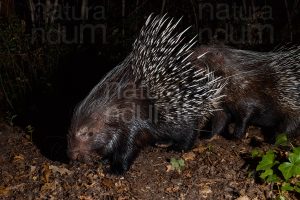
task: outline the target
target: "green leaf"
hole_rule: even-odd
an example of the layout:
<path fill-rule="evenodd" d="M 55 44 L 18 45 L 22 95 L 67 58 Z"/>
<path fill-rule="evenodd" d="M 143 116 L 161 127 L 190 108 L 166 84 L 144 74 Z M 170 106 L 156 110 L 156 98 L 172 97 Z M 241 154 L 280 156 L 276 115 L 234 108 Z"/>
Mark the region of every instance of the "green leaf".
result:
<path fill-rule="evenodd" d="M 297 193 L 300 193 L 300 187 L 295 186 L 294 189 Z"/>
<path fill-rule="evenodd" d="M 271 174 L 273 175 L 268 176 L 266 180 L 266 182 L 271 183 L 279 182 L 280 180 L 280 178 L 275 174 Z"/>
<path fill-rule="evenodd" d="M 281 172 L 285 179 L 286 180 L 287 180 L 293 176 L 293 169 L 294 165 L 293 164 L 288 162 L 283 162 L 285 163 L 280 164 L 278 168 Z"/>
<path fill-rule="evenodd" d="M 282 187 L 281 185 L 281 190 L 284 191 L 294 191 L 294 187 L 289 184 L 291 183 L 283 183 Z"/>
<path fill-rule="evenodd" d="M 179 166 L 184 167 L 185 166 L 184 161 L 183 159 L 179 159 L 178 162 Z"/>
<path fill-rule="evenodd" d="M 262 157 L 263 152 L 261 150 L 257 149 L 253 149 L 251 152 L 251 157 L 254 158 L 258 157 Z"/>
<path fill-rule="evenodd" d="M 285 197 L 281 195 L 279 197 L 280 200 L 285 200 Z"/>
<path fill-rule="evenodd" d="M 273 162 L 275 161 L 275 155 L 273 151 L 271 150 L 269 150 L 262 158 L 262 160 L 261 160 L 256 168 L 257 171 L 265 170 L 269 169 L 274 166 L 277 162 Z"/>
<path fill-rule="evenodd" d="M 260 179 L 261 178 L 265 180 L 266 178 L 267 177 L 273 175 L 273 170 L 271 169 L 267 169 L 260 175 Z"/>
<path fill-rule="evenodd" d="M 293 147 L 293 152 L 296 154 L 300 154 L 300 147 L 295 147 L 294 149 Z"/>
<path fill-rule="evenodd" d="M 297 176 L 298 175 L 299 177 L 300 173 L 300 165 L 298 164 L 299 165 L 295 165 L 293 169 L 293 176 Z"/>
<path fill-rule="evenodd" d="M 298 148 L 294 148 L 294 153 L 290 153 L 288 157 L 288 158 L 290 162 L 285 162 L 280 165 L 279 165 L 278 169 L 280 170 L 283 175 L 285 179 L 286 180 L 287 180 L 293 176 L 295 176 L 300 175 L 300 151 L 299 153 Z"/>
<path fill-rule="evenodd" d="M 180 172 L 181 172 L 184 167 L 185 166 L 184 161 L 183 159 L 178 159 L 178 160 L 174 158 L 171 158 L 170 162 L 172 167 L 176 170 Z"/>
<path fill-rule="evenodd" d="M 283 146 L 287 146 L 288 145 L 288 141 L 287 134 L 279 134 L 276 138 L 276 140 L 275 145 L 279 146 L 279 145 Z"/>
<path fill-rule="evenodd" d="M 288 157 L 288 158 L 291 163 L 298 164 L 300 165 L 300 152 L 299 154 L 295 153 L 290 153 Z"/>

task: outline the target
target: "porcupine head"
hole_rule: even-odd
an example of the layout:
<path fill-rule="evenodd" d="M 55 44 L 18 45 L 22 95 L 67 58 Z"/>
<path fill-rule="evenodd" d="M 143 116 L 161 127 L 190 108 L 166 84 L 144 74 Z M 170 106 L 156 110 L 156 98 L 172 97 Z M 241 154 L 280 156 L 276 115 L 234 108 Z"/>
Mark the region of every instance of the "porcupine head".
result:
<path fill-rule="evenodd" d="M 187 42 L 183 35 L 187 29 L 179 33 L 175 31 L 180 20 L 175 22 L 165 16 L 154 16 L 150 15 L 133 45 L 133 49 L 123 62 L 113 69 L 97 84 L 83 101 L 76 107 L 72 120 L 68 138 L 68 153 L 71 160 L 94 161 L 93 155 L 99 156 L 110 163 L 110 170 L 114 173 L 122 173 L 127 170 L 141 148 L 150 142 L 166 135 L 172 138 L 176 133 L 172 127 L 180 128 L 184 124 L 197 120 L 204 122 L 208 116 L 212 113 L 222 96 L 221 91 L 224 85 L 221 80 L 210 71 L 203 62 L 203 68 L 196 68 L 190 61 L 195 38 Z"/>

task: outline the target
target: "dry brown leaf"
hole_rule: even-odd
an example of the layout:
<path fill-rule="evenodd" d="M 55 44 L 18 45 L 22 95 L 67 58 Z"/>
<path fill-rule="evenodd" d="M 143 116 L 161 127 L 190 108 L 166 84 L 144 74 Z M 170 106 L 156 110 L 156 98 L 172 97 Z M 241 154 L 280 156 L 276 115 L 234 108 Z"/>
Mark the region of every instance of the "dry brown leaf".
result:
<path fill-rule="evenodd" d="M 123 197 L 119 196 L 118 199 L 119 200 L 126 200 L 130 199 L 130 198 L 126 196 L 121 196 Z"/>
<path fill-rule="evenodd" d="M 0 185 L 0 196 L 6 196 L 10 195 L 10 193 L 14 190 L 19 190 L 19 191 L 24 189 L 25 184 L 23 183 L 20 184 L 8 187 L 1 187 Z"/>
<path fill-rule="evenodd" d="M 56 190 L 56 182 L 49 182 L 51 183 L 46 183 L 41 187 L 41 191 L 43 192 L 48 191 L 52 191 Z"/>
<path fill-rule="evenodd" d="M 46 162 L 43 166 L 42 172 L 43 176 L 44 182 L 47 183 L 49 182 L 49 178 L 51 171 L 49 168 L 49 166 Z"/>
<path fill-rule="evenodd" d="M 11 192 L 11 191 L 8 187 L 4 187 L 0 186 L 0 196 L 9 196 Z"/>
<path fill-rule="evenodd" d="M 180 187 L 179 189 L 179 186 L 174 186 L 166 188 L 166 192 L 171 193 L 173 193 L 179 191 Z"/>
<path fill-rule="evenodd" d="M 166 168 L 167 168 L 166 171 L 167 172 L 173 171 L 175 169 L 171 166 L 173 165 L 167 165 Z"/>
<path fill-rule="evenodd" d="M 31 164 L 30 171 L 31 175 L 36 169 L 36 166 L 32 166 Z"/>
<path fill-rule="evenodd" d="M 24 161 L 24 155 L 20 154 L 15 156 L 14 157 L 14 162 L 23 161 Z"/>
<path fill-rule="evenodd" d="M 200 145 L 199 146 L 195 148 L 192 150 L 193 152 L 202 153 L 207 150 L 207 147 Z"/>
<path fill-rule="evenodd" d="M 192 172 L 190 170 L 186 170 L 183 172 L 183 176 L 188 177 L 188 178 L 192 177 Z"/>
<path fill-rule="evenodd" d="M 85 196 L 81 195 L 79 197 L 80 200 L 93 200 L 93 198 L 89 196 Z"/>
<path fill-rule="evenodd" d="M 199 190 L 200 195 L 204 198 L 207 198 L 209 194 L 213 193 L 212 192 L 211 188 L 209 186 L 205 186 Z"/>
<path fill-rule="evenodd" d="M 168 193 L 172 193 L 172 187 L 168 187 L 167 189 L 166 187 L 166 192 Z"/>
<path fill-rule="evenodd" d="M 192 152 L 188 152 L 188 153 L 183 154 L 182 158 L 186 161 L 191 160 L 195 160 L 196 154 Z"/>
<path fill-rule="evenodd" d="M 237 200 L 250 200 L 248 196 L 241 196 L 236 199 Z"/>
<path fill-rule="evenodd" d="M 108 188 L 112 188 L 114 186 L 114 182 L 110 179 L 106 178 L 104 178 L 101 183 L 103 183 L 101 184 Z"/>
<path fill-rule="evenodd" d="M 56 166 L 54 165 L 50 165 L 49 168 L 53 173 L 57 173 L 57 172 L 61 174 L 59 175 L 63 175 L 65 174 L 69 175 L 69 176 L 73 174 L 73 172 L 63 167 Z"/>

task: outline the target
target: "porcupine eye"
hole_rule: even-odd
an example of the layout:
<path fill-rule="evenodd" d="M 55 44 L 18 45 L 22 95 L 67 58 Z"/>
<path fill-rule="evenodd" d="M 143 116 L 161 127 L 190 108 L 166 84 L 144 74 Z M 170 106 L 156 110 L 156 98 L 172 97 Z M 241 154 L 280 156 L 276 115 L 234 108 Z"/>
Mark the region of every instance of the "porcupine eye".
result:
<path fill-rule="evenodd" d="M 88 132 L 87 136 L 90 137 L 91 137 L 95 134 L 92 132 Z"/>

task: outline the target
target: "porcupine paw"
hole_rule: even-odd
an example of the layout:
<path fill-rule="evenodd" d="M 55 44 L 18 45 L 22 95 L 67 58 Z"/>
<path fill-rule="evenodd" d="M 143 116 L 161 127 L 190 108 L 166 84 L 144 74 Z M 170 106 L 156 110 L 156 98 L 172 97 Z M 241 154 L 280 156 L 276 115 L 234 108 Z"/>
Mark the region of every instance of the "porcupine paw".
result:
<path fill-rule="evenodd" d="M 212 127 L 211 136 L 213 136 L 217 134 L 222 136 L 226 138 L 230 138 L 230 135 L 228 129 L 228 125 L 231 118 L 231 117 L 230 113 L 224 111 L 220 111 L 216 113 L 212 120 Z"/>
<path fill-rule="evenodd" d="M 244 139 L 242 138 L 246 135 L 245 130 L 240 130 L 235 132 L 231 135 L 229 135 L 228 139 L 229 137 L 229 139 L 238 141 Z"/>
<path fill-rule="evenodd" d="M 127 164 L 119 162 L 113 162 L 115 163 L 111 163 L 110 167 L 106 170 L 106 174 L 107 173 L 115 175 L 121 175 L 125 173 L 129 168 L 129 166 Z"/>
<path fill-rule="evenodd" d="M 167 151 L 171 151 L 182 152 L 184 151 L 184 152 L 189 150 L 192 148 L 190 147 L 185 146 L 187 145 L 178 144 L 174 144 L 167 148 Z"/>
<path fill-rule="evenodd" d="M 195 138 L 194 137 L 192 138 L 185 139 L 179 142 L 174 142 L 172 143 L 174 144 L 169 147 L 168 146 L 168 150 L 171 150 L 180 152 L 185 151 L 189 151 L 194 145 Z"/>
<path fill-rule="evenodd" d="M 158 140 L 160 141 L 156 141 L 155 144 L 156 147 L 164 148 L 168 148 L 172 146 L 173 145 L 173 141 L 171 140 Z"/>

